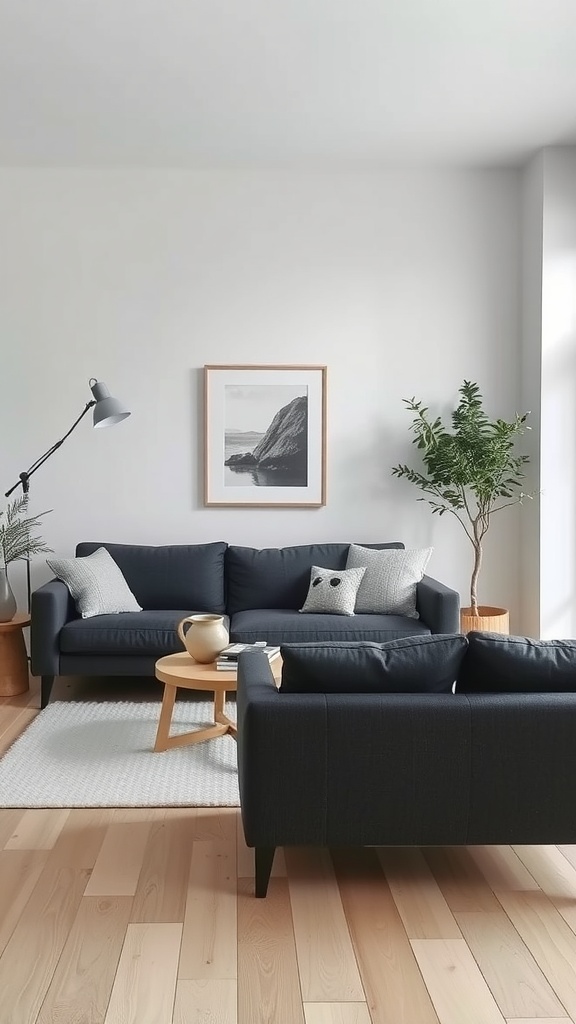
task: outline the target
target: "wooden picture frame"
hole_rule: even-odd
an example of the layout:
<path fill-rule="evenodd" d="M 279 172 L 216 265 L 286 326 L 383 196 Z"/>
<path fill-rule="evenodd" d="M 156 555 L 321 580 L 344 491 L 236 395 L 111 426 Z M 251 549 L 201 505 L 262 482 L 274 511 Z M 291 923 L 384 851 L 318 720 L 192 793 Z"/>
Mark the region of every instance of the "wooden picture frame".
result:
<path fill-rule="evenodd" d="M 306 365 L 205 365 L 204 370 L 205 425 L 205 480 L 204 505 L 210 507 L 322 507 L 326 502 L 326 366 Z"/>

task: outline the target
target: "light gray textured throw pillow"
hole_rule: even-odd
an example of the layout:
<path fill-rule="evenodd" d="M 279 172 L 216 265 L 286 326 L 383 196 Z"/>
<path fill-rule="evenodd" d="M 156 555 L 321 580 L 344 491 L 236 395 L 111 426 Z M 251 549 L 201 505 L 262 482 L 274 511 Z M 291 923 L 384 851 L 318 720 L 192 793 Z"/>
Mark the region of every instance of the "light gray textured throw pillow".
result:
<path fill-rule="evenodd" d="M 347 559 L 346 570 L 364 566 L 366 571 L 359 588 L 356 601 L 356 613 L 396 614 L 417 618 L 416 603 L 416 585 L 422 578 L 433 549 L 388 549 L 378 550 L 351 544 Z"/>
<path fill-rule="evenodd" d="M 308 594 L 304 605 L 299 611 L 307 613 L 328 613 L 350 615 L 354 615 L 357 592 L 365 572 L 365 568 L 356 568 L 345 570 L 336 570 L 312 566 L 310 584 Z"/>
<path fill-rule="evenodd" d="M 47 563 L 57 577 L 66 584 L 83 619 L 103 614 L 126 612 L 136 612 L 142 610 L 130 589 L 119 567 L 105 547 L 101 547 L 88 556 L 62 559 L 47 559 Z"/>

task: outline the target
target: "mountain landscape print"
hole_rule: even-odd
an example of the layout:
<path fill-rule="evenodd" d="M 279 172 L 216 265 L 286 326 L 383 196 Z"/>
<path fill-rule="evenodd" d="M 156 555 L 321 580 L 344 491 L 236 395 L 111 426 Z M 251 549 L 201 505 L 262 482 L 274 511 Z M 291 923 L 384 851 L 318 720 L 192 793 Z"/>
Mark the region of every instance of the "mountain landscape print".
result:
<path fill-rule="evenodd" d="M 258 487 L 308 487 L 308 386 L 304 384 L 226 384 L 224 390 L 224 484 L 226 488 L 250 485 Z"/>

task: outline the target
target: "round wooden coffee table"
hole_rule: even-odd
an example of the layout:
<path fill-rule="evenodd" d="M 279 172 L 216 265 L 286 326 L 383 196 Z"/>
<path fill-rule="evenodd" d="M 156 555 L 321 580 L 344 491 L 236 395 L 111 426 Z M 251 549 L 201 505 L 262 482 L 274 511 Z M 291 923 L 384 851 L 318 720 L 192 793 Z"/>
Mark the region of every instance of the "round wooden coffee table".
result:
<path fill-rule="evenodd" d="M 30 615 L 18 612 L 9 622 L 0 622 L 0 697 L 19 695 L 29 689 L 29 678 L 27 654 L 22 629 L 30 624 Z"/>
<path fill-rule="evenodd" d="M 164 691 L 154 750 L 158 752 L 171 748 L 204 741 L 228 733 L 235 738 L 237 733 L 236 725 L 224 714 L 225 692 L 235 692 L 237 687 L 237 674 L 235 670 L 218 671 L 215 663 L 205 664 L 197 663 L 186 651 L 161 657 L 155 664 L 155 673 L 158 680 L 164 683 Z M 214 695 L 214 725 L 176 736 L 169 736 L 174 705 L 178 687 L 202 691 L 212 691 Z M 270 664 L 275 678 L 280 679 L 282 662 L 280 657 L 276 657 Z"/>

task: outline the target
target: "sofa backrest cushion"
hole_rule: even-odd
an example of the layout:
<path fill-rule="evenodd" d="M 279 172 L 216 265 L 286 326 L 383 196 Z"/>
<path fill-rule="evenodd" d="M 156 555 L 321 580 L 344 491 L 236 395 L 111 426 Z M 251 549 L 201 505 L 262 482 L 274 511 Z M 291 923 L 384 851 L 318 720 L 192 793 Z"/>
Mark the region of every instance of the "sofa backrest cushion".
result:
<path fill-rule="evenodd" d="M 224 558 L 227 545 L 223 542 L 217 542 L 193 545 L 169 545 L 155 546 L 84 542 L 77 545 L 76 556 L 85 556 L 100 547 L 105 547 L 117 563 L 138 603 L 145 609 L 186 609 L 218 613 L 225 613 L 224 578 Z"/>
<path fill-rule="evenodd" d="M 468 634 L 468 646 L 457 681 L 457 691 L 464 693 L 527 693 L 550 692 L 576 692 L 576 639 L 542 641 L 520 636 L 508 636 L 496 633 L 473 631 Z"/>
<path fill-rule="evenodd" d="M 232 545 L 228 547 L 226 554 L 227 610 L 229 614 L 252 609 L 300 609 L 304 604 L 309 588 L 312 565 L 339 570 L 345 569 L 350 543 L 326 543 L 262 549 Z M 393 543 L 363 546 L 378 548 L 403 548 L 403 543 Z"/>
<path fill-rule="evenodd" d="M 434 634 L 402 638 L 379 644 L 370 642 L 334 642 L 280 645 L 283 662 L 280 692 L 360 693 L 405 692 L 451 693 L 467 648 L 467 638 L 460 634 Z"/>

